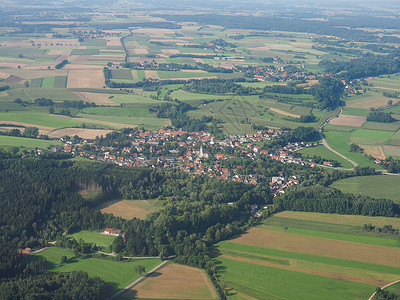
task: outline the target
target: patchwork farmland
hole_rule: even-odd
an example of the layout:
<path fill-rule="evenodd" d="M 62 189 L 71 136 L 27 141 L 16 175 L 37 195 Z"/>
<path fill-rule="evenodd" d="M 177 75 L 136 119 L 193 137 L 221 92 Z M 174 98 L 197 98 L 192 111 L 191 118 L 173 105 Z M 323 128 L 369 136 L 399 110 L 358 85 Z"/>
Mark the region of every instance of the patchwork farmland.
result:
<path fill-rule="evenodd" d="M 219 272 L 222 280 L 231 291 L 227 299 L 259 298 L 265 295 L 273 299 L 368 299 L 374 291 L 376 286 L 382 286 L 399 279 L 400 262 L 397 257 L 400 245 L 397 237 L 370 232 L 365 232 L 361 229 L 363 225 L 369 223 L 376 226 L 391 225 L 396 228 L 400 227 L 397 218 L 379 218 L 359 216 L 347 216 L 313 213 L 291 212 L 282 212 L 268 219 L 262 224 L 237 238 L 219 243 L 216 251 L 217 259 L 220 263 Z M 285 281 L 295 286 L 288 289 Z"/>

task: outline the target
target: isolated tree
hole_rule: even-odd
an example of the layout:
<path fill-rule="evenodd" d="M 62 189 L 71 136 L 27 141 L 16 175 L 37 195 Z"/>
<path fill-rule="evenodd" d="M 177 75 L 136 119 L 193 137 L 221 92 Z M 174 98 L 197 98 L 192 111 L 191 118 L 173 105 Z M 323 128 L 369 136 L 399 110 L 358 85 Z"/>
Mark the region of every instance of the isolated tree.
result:
<path fill-rule="evenodd" d="M 113 252 L 118 253 L 122 251 L 123 249 L 123 240 L 121 236 L 118 236 L 113 242 Z"/>
<path fill-rule="evenodd" d="M 29 85 L 30 87 L 29 81 L 25 81 L 24 84 L 25 87 L 28 88 L 29 88 Z M 19 68 L 20 68 L 20 67 L 19 66 Z"/>
<path fill-rule="evenodd" d="M 62 256 L 61 259 L 61 263 L 63 264 L 67 263 L 68 258 L 66 257 L 68 256 Z"/>
<path fill-rule="evenodd" d="M 146 266 L 141 265 L 137 265 L 135 268 L 135 272 L 139 274 L 141 276 L 146 272 L 145 267 Z"/>

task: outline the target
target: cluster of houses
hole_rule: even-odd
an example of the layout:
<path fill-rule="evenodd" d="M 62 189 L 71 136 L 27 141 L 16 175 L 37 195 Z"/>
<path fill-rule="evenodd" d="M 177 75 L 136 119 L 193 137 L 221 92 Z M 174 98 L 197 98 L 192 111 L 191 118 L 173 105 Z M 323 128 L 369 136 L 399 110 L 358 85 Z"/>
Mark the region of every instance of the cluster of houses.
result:
<path fill-rule="evenodd" d="M 260 81 L 264 81 L 271 77 L 280 78 L 278 79 L 282 81 L 289 80 L 293 80 L 291 79 L 297 80 L 301 79 L 308 80 L 315 80 L 317 75 L 313 75 L 307 74 L 306 70 L 302 71 L 290 72 L 286 70 L 284 66 L 274 67 L 276 66 L 258 66 L 251 70 L 251 73 L 255 74 L 253 78 L 256 80 Z M 279 63 L 277 62 L 273 61 L 275 62 L 273 63 Z"/>
<path fill-rule="evenodd" d="M 250 174 L 243 175 L 241 171 L 243 166 L 238 163 L 238 158 L 254 159 L 259 157 L 272 159 L 284 163 L 293 163 L 313 167 L 317 166 L 314 162 L 297 157 L 294 153 L 310 145 L 302 143 L 289 143 L 285 147 L 270 151 L 263 149 L 263 142 L 277 138 L 286 132 L 277 129 L 260 130 L 253 134 L 231 135 L 223 139 L 217 139 L 206 131 L 194 132 L 187 132 L 180 130 L 163 129 L 154 131 L 137 130 L 125 135 L 130 146 L 120 147 L 117 141 L 114 141 L 114 146 L 100 146 L 96 140 L 86 140 L 81 143 L 67 140 L 63 146 L 52 147 L 51 152 L 64 152 L 98 161 L 110 162 L 121 166 L 136 167 L 161 167 L 177 169 L 182 171 L 215 178 L 222 180 L 229 180 L 257 185 L 260 181 L 268 185 L 268 179 L 260 172 L 256 170 Z M 270 188 L 274 195 L 284 193 L 285 189 L 294 184 L 298 184 L 298 180 L 294 177 L 287 180 L 279 173 L 269 183 Z M 332 165 L 331 161 L 323 163 L 327 166 Z"/>

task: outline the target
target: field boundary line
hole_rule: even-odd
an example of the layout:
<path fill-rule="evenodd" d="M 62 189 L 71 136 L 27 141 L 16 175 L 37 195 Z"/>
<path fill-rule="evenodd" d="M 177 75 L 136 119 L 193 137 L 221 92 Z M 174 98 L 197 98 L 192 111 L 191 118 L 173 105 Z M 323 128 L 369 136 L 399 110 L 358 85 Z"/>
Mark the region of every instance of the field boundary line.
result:
<path fill-rule="evenodd" d="M 335 116 L 327 118 L 324 123 L 320 126 L 319 130 L 319 134 L 322 140 L 322 143 L 327 149 L 341 157 L 349 162 L 355 167 L 359 166 L 358 165 L 357 163 L 350 159 L 345 156 L 332 148 L 327 142 L 325 138 L 322 133 L 324 126 L 331 120 L 335 118 L 337 118 L 341 115 L 343 111 L 342 107 L 340 107 L 340 110 L 336 117 Z M 352 171 L 354 169 L 353 167 Z"/>
<path fill-rule="evenodd" d="M 132 282 L 123 288 L 107 299 L 108 300 L 114 299 L 114 298 L 119 296 L 121 294 L 130 289 L 137 284 L 146 278 L 152 273 L 156 271 L 162 267 L 166 264 L 170 262 L 169 260 L 164 260 L 159 264 L 149 271 Z"/>
<path fill-rule="evenodd" d="M 390 286 L 400 282 L 400 279 L 396 281 L 388 284 L 381 288 L 382 290 Z M 376 294 L 376 290 L 373 294 L 368 300 L 372 300 Z"/>

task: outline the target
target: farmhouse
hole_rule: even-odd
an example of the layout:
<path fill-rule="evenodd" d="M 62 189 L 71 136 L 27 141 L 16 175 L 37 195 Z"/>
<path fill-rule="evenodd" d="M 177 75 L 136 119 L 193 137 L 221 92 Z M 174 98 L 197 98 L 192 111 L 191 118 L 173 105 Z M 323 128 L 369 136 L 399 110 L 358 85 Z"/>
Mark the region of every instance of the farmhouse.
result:
<path fill-rule="evenodd" d="M 105 234 L 109 235 L 118 236 L 121 234 L 121 230 L 117 229 L 107 228 L 105 228 L 104 233 Z"/>

